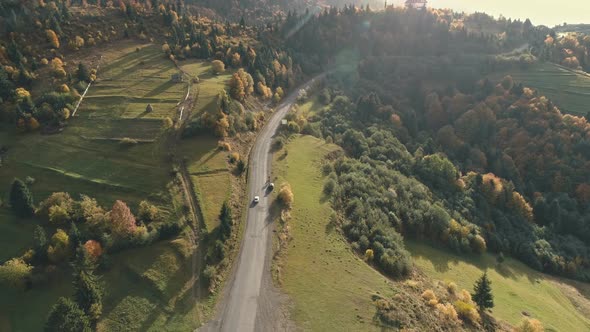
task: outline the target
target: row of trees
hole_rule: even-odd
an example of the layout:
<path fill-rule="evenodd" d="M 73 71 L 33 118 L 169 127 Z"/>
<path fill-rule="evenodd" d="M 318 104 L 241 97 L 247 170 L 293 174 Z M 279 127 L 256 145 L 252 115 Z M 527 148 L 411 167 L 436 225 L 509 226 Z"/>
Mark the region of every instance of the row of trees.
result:
<path fill-rule="evenodd" d="M 104 255 L 131 246 L 143 245 L 160 238 L 177 234 L 182 226 L 180 222 L 170 221 L 155 205 L 143 200 L 139 205 L 137 216 L 135 216 L 124 202 L 116 200 L 111 210 L 106 210 L 90 197 L 82 195 L 80 200 L 74 200 L 68 193 L 60 192 L 54 193 L 35 207 L 31 194 L 26 184 L 19 179 L 15 179 L 10 190 L 10 205 L 16 215 L 22 218 L 39 218 L 42 222 L 42 226 L 37 226 L 33 235 L 33 247 L 21 257 L 9 261 L 0 267 L 6 271 L 13 271 L 0 279 L 13 286 L 32 286 L 37 278 L 34 273 L 43 274 L 42 266 L 62 264 L 78 258 L 80 249 L 86 253 L 94 263 L 98 263 Z M 53 232 L 50 238 L 46 235 L 49 230 Z"/>
<path fill-rule="evenodd" d="M 73 300 L 68 298 L 63 297 L 59 298 L 56 304 L 52 307 L 47 319 L 44 330 L 53 332 L 62 331 L 92 331 L 96 325 L 98 320 L 102 314 L 102 301 L 104 294 L 104 286 L 99 276 L 95 273 L 96 267 L 96 259 L 92 254 L 92 250 L 82 246 L 76 250 L 76 256 L 72 264 L 74 271 L 74 276 L 73 280 L 74 292 Z"/>
<path fill-rule="evenodd" d="M 589 72 L 590 70 L 590 35 L 582 33 L 572 33 L 563 35 L 559 37 L 553 33 L 547 35 L 536 51 L 539 56 L 545 60 L 557 63 L 573 69 L 580 69 Z"/>

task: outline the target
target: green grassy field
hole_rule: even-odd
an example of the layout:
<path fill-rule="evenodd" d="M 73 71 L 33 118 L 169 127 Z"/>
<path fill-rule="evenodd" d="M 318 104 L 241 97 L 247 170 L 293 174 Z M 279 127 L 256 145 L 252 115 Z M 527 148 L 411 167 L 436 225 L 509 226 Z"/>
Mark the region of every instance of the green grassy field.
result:
<path fill-rule="evenodd" d="M 172 242 L 163 242 L 156 245 L 144 248 L 132 249 L 119 254 L 111 270 L 104 277 L 105 283 L 112 285 L 104 301 L 106 310 L 98 326 L 97 331 L 189 331 L 199 326 L 197 303 L 193 298 L 192 288 L 194 281 L 192 277 L 191 262 L 187 255 L 176 250 Z"/>
<path fill-rule="evenodd" d="M 24 220 L 16 218 L 10 209 L 0 208 L 0 261 L 4 261 L 13 257 L 22 255 L 26 249 L 30 248 L 33 242 L 34 221 L 28 220 Z"/>
<path fill-rule="evenodd" d="M 540 94 L 547 96 L 554 102 L 563 113 L 569 113 L 579 115 L 586 115 L 590 110 L 590 76 L 568 70 L 549 63 L 534 64 L 531 68 L 524 70 L 513 70 L 493 74 L 489 77 L 495 81 L 501 80 L 504 75 L 511 75 L 514 81 L 539 90 Z"/>
<path fill-rule="evenodd" d="M 109 208 L 116 199 L 125 200 L 135 212 L 139 201 L 146 199 L 155 204 L 170 218 L 176 218 L 179 204 L 174 204 L 169 185 L 173 179 L 167 155 L 170 151 L 161 140 L 162 118 L 176 114 L 175 105 L 186 94 L 186 84 L 169 84 L 170 74 L 178 71 L 171 62 L 163 57 L 157 47 L 141 45 L 141 51 L 135 52 L 136 45 L 126 44 L 104 50 L 98 85 L 89 88 L 89 98 L 84 100 L 76 116 L 70 120 L 65 130 L 58 135 L 19 134 L 11 127 L 0 127 L 0 142 L 8 148 L 0 173 L 1 199 L 7 201 L 10 184 L 15 177 L 25 179 L 28 175 L 36 180 L 30 187 L 37 204 L 54 191 L 66 191 L 76 198 L 82 193 L 97 198 L 100 204 Z M 111 267 L 104 275 L 107 293 L 105 298 L 103 318 L 99 324 L 99 331 L 149 330 L 160 331 L 194 330 L 199 324 L 198 319 L 202 305 L 197 303 L 192 293 L 192 265 L 189 256 L 179 254 L 173 242 L 165 241 L 152 246 L 133 249 L 110 256 Z M 41 331 L 48 312 L 59 296 L 71 296 L 71 272 L 67 267 L 58 269 L 59 273 L 47 284 L 25 292 L 0 288 L 0 331 Z M 0 259 L 18 256 L 32 243 L 33 229 L 38 220 L 22 220 L 14 218 L 9 210 L 0 210 Z M 216 140 L 200 138 L 190 142 L 191 159 L 199 160 L 208 152 L 216 148 Z M 124 137 L 136 138 L 140 143 L 127 146 L 121 145 L 117 140 Z M 147 102 L 154 101 L 155 111 L 150 114 L 140 115 Z"/>
<path fill-rule="evenodd" d="M 294 302 L 292 317 L 301 329 L 316 331 L 362 331 L 381 330 L 371 322 L 376 310 L 371 301 L 371 294 L 378 293 L 389 298 L 393 292 L 389 281 L 352 253 L 348 244 L 329 222 L 332 209 L 322 196 L 323 180 L 320 170 L 320 163 L 326 154 L 337 149 L 336 145 L 327 145 L 322 141 L 310 136 L 304 136 L 295 139 L 286 146 L 289 155 L 284 159 L 281 152 L 276 153 L 273 165 L 274 176 L 278 177 L 277 184 L 287 181 L 291 184 L 294 195 L 292 218 L 289 222 L 293 239 L 289 243 L 283 257 L 282 288 Z"/>
<path fill-rule="evenodd" d="M 222 204 L 230 197 L 231 191 L 231 175 L 227 165 L 228 152 L 217 149 L 217 139 L 213 137 L 197 137 L 182 140 L 178 150 L 180 155 L 184 158 L 186 157 L 188 170 L 191 175 L 191 179 L 196 194 L 200 202 L 206 225 L 209 232 L 213 231 L 219 224 L 218 217 Z"/>
<path fill-rule="evenodd" d="M 178 72 L 171 61 L 163 57 L 158 47 L 154 45 L 140 45 L 125 43 L 102 51 L 102 66 L 99 70 L 97 83 L 91 87 L 76 116 L 69 120 L 67 128 L 61 134 L 45 136 L 37 134 L 18 134 L 11 128 L 3 128 L 0 139 L 9 148 L 0 176 L 0 186 L 7 188 L 14 177 L 32 176 L 36 181 L 31 188 L 37 203 L 55 191 L 66 191 L 77 197 L 79 193 L 96 197 L 101 204 L 110 206 L 114 200 L 122 198 L 133 206 L 143 199 L 149 199 L 166 211 L 171 204 L 166 184 L 170 181 L 169 166 L 165 159 L 167 151 L 158 140 L 162 131 L 162 119 L 166 116 L 174 116 L 176 103 L 186 94 L 186 84 L 170 84 L 170 74 Z M 172 110 L 161 113 L 157 103 L 153 103 L 155 110 L 143 118 L 129 115 L 129 110 L 140 106 L 131 96 L 161 99 Z M 129 146 L 122 146 L 118 140 L 125 137 L 136 139 L 141 143 Z M 143 111 L 147 104 L 141 101 Z"/>
<path fill-rule="evenodd" d="M 199 137 L 183 140 L 179 149 L 183 157 L 188 158 L 187 166 L 190 173 L 195 192 L 200 202 L 208 232 L 213 231 L 219 224 L 218 216 L 222 205 L 231 195 L 231 176 L 227 164 L 228 153 L 217 149 L 217 140 L 212 137 Z M 197 101 L 193 107 L 193 116 L 206 112 L 212 112 L 216 111 L 217 96 L 221 90 L 227 88 L 227 83 L 231 76 L 231 70 L 219 75 L 214 75 L 211 71 L 211 63 L 202 61 L 188 60 L 181 63 L 181 67 L 193 77 L 199 77 Z M 195 155 L 195 149 L 199 151 Z"/>
<path fill-rule="evenodd" d="M 194 76 L 198 76 L 200 81 L 198 85 L 198 98 L 193 110 L 194 114 L 199 114 L 206 111 L 211 112 L 216 110 L 217 96 L 222 89 L 227 89 L 227 84 L 233 72 L 231 70 L 227 70 L 223 73 L 219 75 L 212 74 L 210 63 L 201 61 L 188 60 L 181 64 L 182 68 L 190 74 Z"/>
<path fill-rule="evenodd" d="M 103 55 L 102 65 L 99 70 L 97 83 L 88 91 L 87 99 L 79 111 L 81 116 L 94 117 L 116 117 L 136 119 L 141 118 L 162 118 L 167 117 L 174 118 L 176 113 L 176 105 L 186 94 L 186 83 L 176 83 L 171 80 L 172 75 L 179 72 L 172 62 L 166 59 L 159 46 L 150 44 L 142 45 L 135 45 L 131 44 L 126 47 L 109 49 Z M 150 113 L 146 113 L 146 107 L 149 102 L 155 109 Z M 140 50 L 136 51 L 137 46 Z"/>
<path fill-rule="evenodd" d="M 412 254 L 415 264 L 430 277 L 442 281 L 455 281 L 459 287 L 472 291 L 473 283 L 486 269 L 492 282 L 492 287 L 495 305 L 493 312 L 495 317 L 506 321 L 512 324 L 516 324 L 524 317 L 522 313 L 527 312 L 534 318 L 539 319 L 548 331 L 590 331 L 590 319 L 577 310 L 553 278 L 546 276 L 527 267 L 518 261 L 508 258 L 498 267 L 494 256 L 490 255 L 476 256 L 459 256 L 449 252 L 444 249 L 436 248 L 412 241 L 406 241 L 406 245 Z"/>
<path fill-rule="evenodd" d="M 63 271 L 55 276 L 42 288 L 26 291 L 7 288 L 0 286 L 0 327 L 4 326 L 1 331 L 41 331 L 45 323 L 46 318 L 52 306 L 60 296 L 70 296 L 74 293 L 71 284 L 71 271 Z"/>

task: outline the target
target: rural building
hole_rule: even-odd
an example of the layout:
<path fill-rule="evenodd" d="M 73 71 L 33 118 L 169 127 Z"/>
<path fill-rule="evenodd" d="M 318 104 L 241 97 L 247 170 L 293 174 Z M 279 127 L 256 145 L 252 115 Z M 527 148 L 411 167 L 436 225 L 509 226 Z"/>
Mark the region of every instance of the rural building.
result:
<path fill-rule="evenodd" d="M 182 74 L 178 73 L 171 75 L 171 81 L 175 83 L 179 83 L 183 82 L 183 78 Z"/>
<path fill-rule="evenodd" d="M 406 0 L 405 5 L 409 8 L 421 9 L 425 9 L 427 4 L 427 0 Z"/>

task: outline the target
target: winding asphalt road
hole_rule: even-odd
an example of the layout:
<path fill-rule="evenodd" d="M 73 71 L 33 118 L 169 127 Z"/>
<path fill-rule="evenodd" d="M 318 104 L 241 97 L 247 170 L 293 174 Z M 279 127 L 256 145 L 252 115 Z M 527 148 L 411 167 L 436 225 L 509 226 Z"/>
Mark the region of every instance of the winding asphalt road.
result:
<path fill-rule="evenodd" d="M 262 326 L 257 326 L 257 317 L 261 307 L 268 307 L 261 301 L 265 301 L 265 297 L 261 296 L 261 291 L 263 276 L 271 271 L 265 271 L 266 262 L 271 254 L 270 245 L 270 226 L 267 222 L 269 209 L 271 202 L 270 196 L 265 195 L 266 184 L 270 171 L 272 156 L 270 152 L 272 139 L 282 120 L 296 100 L 298 92 L 301 88 L 307 88 L 322 76 L 318 76 L 294 91 L 278 106 L 268 122 L 259 134 L 252 149 L 250 157 L 248 185 L 248 193 L 251 203 L 254 196 L 260 196 L 260 202 L 256 204 L 249 203 L 246 225 L 239 255 L 232 278 L 228 281 L 225 298 L 222 305 L 218 320 L 211 322 L 201 330 L 224 331 L 232 332 L 236 331 L 245 332 L 267 330 Z"/>

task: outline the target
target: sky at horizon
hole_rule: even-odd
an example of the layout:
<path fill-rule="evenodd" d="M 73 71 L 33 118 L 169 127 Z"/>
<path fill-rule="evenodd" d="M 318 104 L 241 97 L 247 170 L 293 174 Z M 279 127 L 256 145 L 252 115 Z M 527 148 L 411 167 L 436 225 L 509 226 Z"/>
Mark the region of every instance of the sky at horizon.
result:
<path fill-rule="evenodd" d="M 483 12 L 498 17 L 500 14 L 508 18 L 525 20 L 528 17 L 534 25 L 546 25 L 550 27 L 563 24 L 565 21 L 569 24 L 586 23 L 590 23 L 590 1 L 586 0 L 573 0 L 567 1 L 545 0 L 428 0 L 428 6 L 438 8 L 450 8 L 457 11 L 472 12 Z M 395 5 L 402 5 L 406 0 L 394 0 Z"/>

